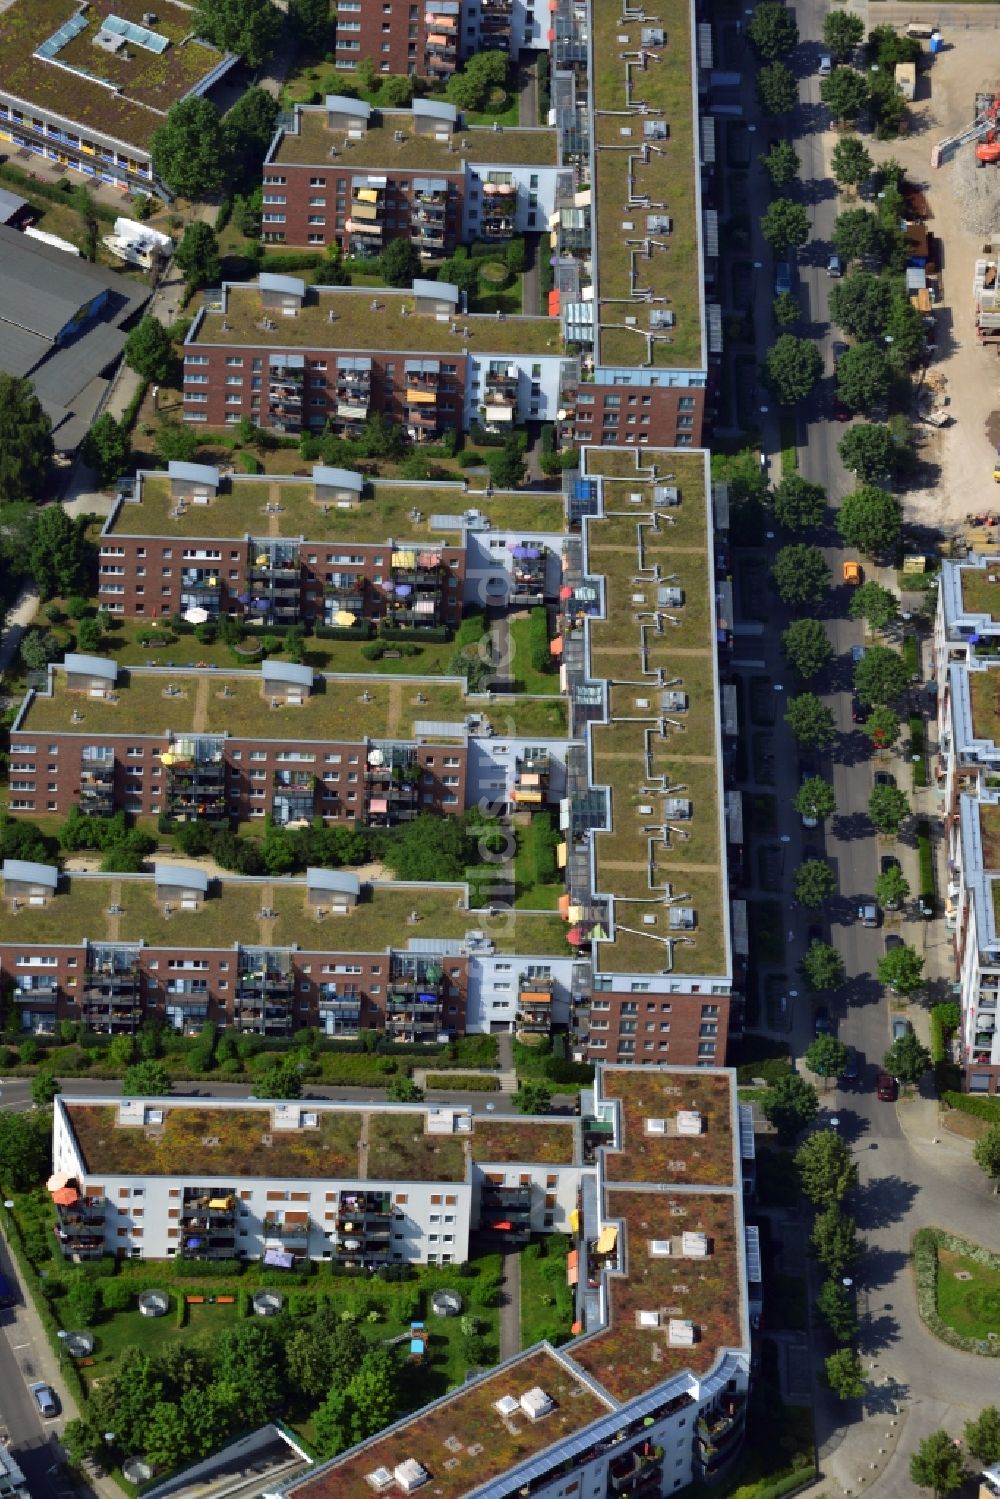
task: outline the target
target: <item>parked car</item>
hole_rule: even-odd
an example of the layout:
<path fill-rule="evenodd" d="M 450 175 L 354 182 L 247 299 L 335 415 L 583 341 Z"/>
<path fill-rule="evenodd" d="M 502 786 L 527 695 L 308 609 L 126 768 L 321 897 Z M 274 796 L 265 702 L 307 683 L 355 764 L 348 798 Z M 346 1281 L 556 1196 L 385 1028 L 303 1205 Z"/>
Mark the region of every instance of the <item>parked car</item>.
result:
<path fill-rule="evenodd" d="M 895 787 L 896 783 L 894 775 L 890 772 L 883 770 L 874 772 L 874 786 Z"/>
<path fill-rule="evenodd" d="M 885 874 L 901 868 L 900 861 L 894 855 L 883 855 L 880 860 L 880 873 Z"/>
<path fill-rule="evenodd" d="M 840 1078 L 841 1086 L 847 1086 L 855 1084 L 859 1077 L 859 1064 L 857 1050 L 852 1046 L 848 1045 L 846 1049 L 847 1057 Z"/>
<path fill-rule="evenodd" d="M 885 950 L 886 954 L 905 945 L 903 938 L 899 935 L 894 933 L 886 934 L 885 941 Z"/>
<path fill-rule="evenodd" d="M 843 562 L 842 569 L 842 576 L 843 582 L 852 586 L 859 586 L 863 581 L 863 570 L 861 565 L 857 560 L 848 559 Z"/>
<path fill-rule="evenodd" d="M 846 422 L 851 420 L 852 414 L 843 401 L 838 398 L 834 400 L 833 413 L 833 417 L 836 422 Z"/>
<path fill-rule="evenodd" d="M 836 374 L 839 363 L 848 350 L 849 346 L 847 343 L 838 340 L 833 342 L 831 347 L 833 367 L 834 374 Z"/>
<path fill-rule="evenodd" d="M 818 75 L 821 77 L 828 77 L 832 71 L 833 63 L 831 55 L 827 54 L 821 54 L 818 66 Z"/>
<path fill-rule="evenodd" d="M 811 923 L 807 929 L 807 946 L 823 941 L 822 928 L 818 923 Z"/>
<path fill-rule="evenodd" d="M 890 1023 L 891 1039 L 893 1044 L 899 1041 L 912 1032 L 912 1026 L 910 1022 L 906 1017 L 897 1014 L 890 1017 Z"/>
<path fill-rule="evenodd" d="M 856 693 L 852 697 L 852 721 L 856 724 L 860 724 L 866 721 L 867 715 L 865 707 Z"/>
<path fill-rule="evenodd" d="M 833 1034 L 833 1025 L 829 1012 L 825 1007 L 821 1007 L 816 1012 L 814 1020 L 814 1028 L 816 1037 Z"/>
<path fill-rule="evenodd" d="M 840 256 L 836 254 L 832 254 L 828 259 L 827 270 L 828 276 L 834 279 L 838 279 L 842 277 L 843 271 L 843 264 Z"/>
<path fill-rule="evenodd" d="M 856 644 L 851 647 L 851 658 L 853 663 L 856 664 L 863 660 L 866 653 L 866 648 L 862 645 Z"/>
<path fill-rule="evenodd" d="M 7 1308 L 15 1305 L 17 1299 L 14 1288 L 6 1276 L 0 1274 L 0 1308 Z"/>
<path fill-rule="evenodd" d="M 775 267 L 774 291 L 776 296 L 791 293 L 791 267 L 788 261 L 779 261 Z"/>
<path fill-rule="evenodd" d="M 857 918 L 862 925 L 867 928 L 878 928 L 880 920 L 880 915 L 878 907 L 874 901 L 863 900 L 858 903 L 857 912 Z"/>
<path fill-rule="evenodd" d="M 895 1101 L 898 1096 L 898 1084 L 895 1078 L 885 1071 L 880 1071 L 877 1076 L 876 1083 L 876 1090 L 877 1098 L 881 1101 Z"/>
<path fill-rule="evenodd" d="M 55 1417 L 58 1413 L 58 1408 L 54 1392 L 47 1383 L 40 1381 L 30 1385 L 30 1390 L 43 1417 Z"/>

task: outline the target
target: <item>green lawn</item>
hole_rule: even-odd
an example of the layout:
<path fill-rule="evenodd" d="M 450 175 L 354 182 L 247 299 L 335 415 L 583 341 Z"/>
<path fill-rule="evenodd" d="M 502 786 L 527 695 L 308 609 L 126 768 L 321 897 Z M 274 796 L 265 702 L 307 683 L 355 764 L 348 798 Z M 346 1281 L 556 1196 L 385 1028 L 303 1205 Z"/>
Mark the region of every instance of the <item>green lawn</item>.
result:
<path fill-rule="evenodd" d="M 522 829 L 516 830 L 517 848 L 514 861 L 515 909 L 557 911 L 560 897 L 565 894 L 566 886 L 562 879 L 549 884 L 536 884 L 534 878 L 534 873 Z"/>
<path fill-rule="evenodd" d="M 530 1244 L 521 1255 L 521 1348 L 527 1348 L 544 1338 L 556 1346 L 570 1339 L 574 1313 L 574 1294 L 567 1281 L 567 1258 L 571 1241 L 561 1235 L 553 1235 Z"/>
<path fill-rule="evenodd" d="M 943 1320 L 964 1337 L 984 1340 L 1000 1326 L 1000 1271 L 939 1246 L 936 1294 L 938 1311 Z"/>
<path fill-rule="evenodd" d="M 510 622 L 510 666 L 519 692 L 535 695 L 555 696 L 559 694 L 559 672 L 541 673 L 531 663 L 529 641 L 531 628 L 530 615 L 526 615 L 512 618 Z"/>

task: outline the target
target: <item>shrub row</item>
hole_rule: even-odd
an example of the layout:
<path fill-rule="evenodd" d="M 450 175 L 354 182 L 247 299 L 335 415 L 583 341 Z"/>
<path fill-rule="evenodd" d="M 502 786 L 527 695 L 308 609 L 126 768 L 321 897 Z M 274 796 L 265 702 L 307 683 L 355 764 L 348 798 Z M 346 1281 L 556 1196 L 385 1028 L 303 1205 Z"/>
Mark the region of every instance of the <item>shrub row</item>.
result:
<path fill-rule="evenodd" d="M 1000 1270 L 1000 1256 L 970 1242 L 934 1228 L 922 1228 L 914 1235 L 911 1253 L 916 1287 L 918 1311 L 929 1331 L 941 1341 L 964 1351 L 990 1357 L 1000 1357 L 1000 1344 L 963 1336 L 942 1319 L 938 1311 L 936 1292 L 939 1248 L 943 1248 L 995 1270 Z"/>
<path fill-rule="evenodd" d="M 935 890 L 934 865 L 929 822 L 924 818 L 918 820 L 916 828 L 920 879 L 920 899 L 933 910 L 935 903 Z"/>
<path fill-rule="evenodd" d="M 923 722 L 919 716 L 910 716 L 909 724 L 910 734 L 910 750 L 913 761 L 913 783 L 915 788 L 922 788 L 928 785 L 928 777 L 926 759 L 926 736 Z"/>
<path fill-rule="evenodd" d="M 396 628 L 383 624 L 379 627 L 379 638 L 388 641 L 414 641 L 414 629 Z M 421 629 L 418 638 L 420 642 L 434 642 L 441 643 L 446 642 L 450 639 L 451 631 L 448 626 L 438 626 L 430 628 Z"/>
<path fill-rule="evenodd" d="M 945 1091 L 940 1100 L 949 1107 L 991 1123 L 1000 1123 L 1000 1097 L 979 1097 L 955 1091 Z"/>
<path fill-rule="evenodd" d="M 369 620 L 360 620 L 355 625 L 347 627 L 316 625 L 313 631 L 317 638 L 337 640 L 363 639 L 367 640 L 372 638 L 373 632 L 373 622 Z"/>
<path fill-rule="evenodd" d="M 58 1334 L 61 1326 L 53 1313 L 46 1295 L 46 1287 L 28 1256 L 19 1223 L 9 1211 L 6 1215 L 6 1242 L 15 1261 L 27 1293 L 31 1297 L 43 1326 L 52 1352 L 62 1361 L 62 1347 Z M 76 1368 L 71 1362 L 67 1362 L 61 1371 L 63 1380 L 79 1407 L 84 1409 L 85 1395 L 81 1378 Z"/>
<path fill-rule="evenodd" d="M 540 673 L 549 673 L 553 666 L 553 659 L 550 649 L 547 609 L 539 605 L 530 611 L 528 641 L 530 662 L 534 670 Z"/>
<path fill-rule="evenodd" d="M 486 1077 L 475 1074 L 464 1074 L 457 1072 L 450 1073 L 428 1073 L 426 1077 L 426 1085 L 428 1089 L 441 1089 L 467 1091 L 492 1092 L 499 1091 L 499 1077 Z"/>
<path fill-rule="evenodd" d="M 815 1464 L 796 1468 L 792 1473 L 770 1485 L 757 1489 L 755 1499 L 783 1499 L 813 1484 L 816 1478 Z"/>

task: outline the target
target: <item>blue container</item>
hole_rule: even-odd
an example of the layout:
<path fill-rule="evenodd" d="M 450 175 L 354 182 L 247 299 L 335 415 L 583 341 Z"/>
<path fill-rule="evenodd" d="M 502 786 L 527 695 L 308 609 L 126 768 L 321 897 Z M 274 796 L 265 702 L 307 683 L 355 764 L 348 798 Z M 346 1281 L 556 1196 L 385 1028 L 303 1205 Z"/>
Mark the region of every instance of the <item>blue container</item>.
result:
<path fill-rule="evenodd" d="M 943 49 L 943 37 L 938 33 L 934 33 L 929 40 L 929 50 L 932 55 L 937 55 Z"/>

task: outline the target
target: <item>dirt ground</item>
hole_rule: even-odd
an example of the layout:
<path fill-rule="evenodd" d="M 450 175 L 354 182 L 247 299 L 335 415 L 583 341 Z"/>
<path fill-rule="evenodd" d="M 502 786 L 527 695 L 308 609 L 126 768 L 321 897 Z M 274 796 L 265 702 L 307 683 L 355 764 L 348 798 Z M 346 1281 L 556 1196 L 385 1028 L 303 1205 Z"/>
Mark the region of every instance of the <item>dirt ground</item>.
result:
<path fill-rule="evenodd" d="M 930 371 L 945 378 L 953 425 L 939 431 L 918 423 L 921 456 L 931 477 L 928 487 L 908 490 L 903 501 L 909 519 L 950 531 L 961 529 L 967 513 L 1000 507 L 1000 490 L 992 480 L 994 448 L 986 432 L 991 414 L 1000 411 L 1000 362 L 995 346 L 981 347 L 974 332 L 972 302 L 974 262 L 989 239 L 1000 248 L 1000 167 L 974 168 L 974 147 L 966 146 L 946 166 L 934 171 L 929 164 L 933 144 L 970 124 L 972 116 L 976 91 L 1000 91 L 1000 32 L 995 28 L 992 7 L 983 6 L 983 24 L 950 31 L 944 27 L 947 49 L 932 61 L 925 59 L 909 134 L 889 143 L 867 142 L 876 160 L 895 158 L 906 168 L 909 179 L 927 191 L 932 216 L 928 225 L 940 245 L 942 301 L 936 316 L 937 356 Z M 992 233 L 983 231 L 992 222 Z"/>

